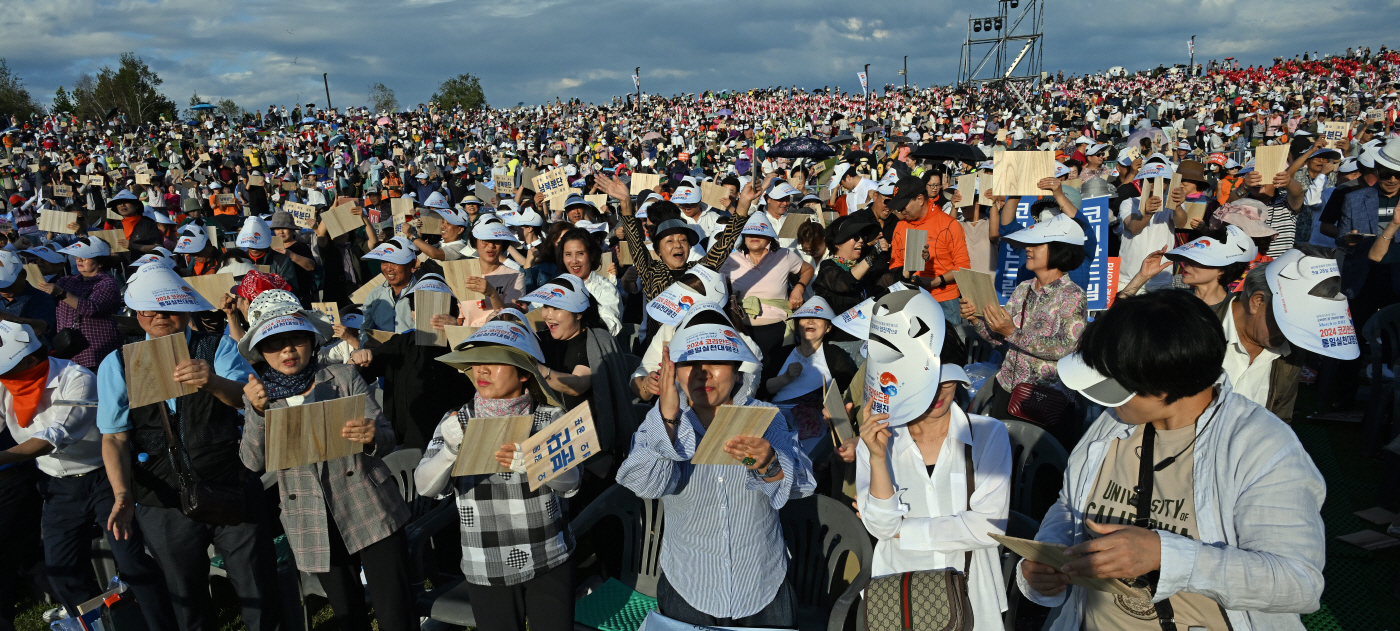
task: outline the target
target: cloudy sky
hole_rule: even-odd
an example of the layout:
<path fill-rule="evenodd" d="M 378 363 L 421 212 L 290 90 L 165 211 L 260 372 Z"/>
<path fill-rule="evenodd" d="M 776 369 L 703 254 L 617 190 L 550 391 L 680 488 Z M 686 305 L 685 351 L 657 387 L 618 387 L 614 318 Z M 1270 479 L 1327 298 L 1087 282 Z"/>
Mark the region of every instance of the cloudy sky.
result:
<path fill-rule="evenodd" d="M 136 51 L 164 80 L 163 91 L 183 108 L 194 91 L 209 99 L 230 98 L 250 111 L 275 103 L 326 103 L 321 73 L 328 73 L 333 106 L 366 105 L 369 83 L 382 82 L 394 90 L 402 107 L 426 101 L 441 80 L 467 71 L 480 77 L 489 101 L 497 107 L 572 97 L 597 102 L 632 90 L 631 71 L 639 65 L 645 91 L 666 93 L 776 85 L 859 87 L 856 74 L 868 62 L 873 86 L 903 81 L 895 74 L 908 54 L 909 82 L 922 86 L 954 82 L 969 16 L 995 15 L 994 0 L 853 2 L 823 0 L 746 2 L 687 0 L 236 0 L 6 0 L 0 11 L 0 54 L 41 102 L 48 103 L 55 89 L 115 61 L 123 51 Z M 1235 56 L 1247 65 L 1311 50 L 1339 53 L 1351 46 L 1379 47 L 1400 23 L 1400 0 L 1156 0 L 1147 4 L 1122 0 L 1045 1 L 1044 70 L 1083 73 L 1121 64 L 1131 70 L 1186 62 L 1188 37 L 1197 35 L 1197 60 Z"/>

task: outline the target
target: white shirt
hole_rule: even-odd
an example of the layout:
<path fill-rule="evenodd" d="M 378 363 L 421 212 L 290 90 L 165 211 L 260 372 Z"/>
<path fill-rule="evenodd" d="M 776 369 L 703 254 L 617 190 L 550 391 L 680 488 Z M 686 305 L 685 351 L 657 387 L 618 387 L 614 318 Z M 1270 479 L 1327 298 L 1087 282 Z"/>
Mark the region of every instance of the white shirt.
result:
<path fill-rule="evenodd" d="M 103 467 L 101 448 L 101 433 L 95 430 L 97 407 L 52 406 L 54 400 L 96 401 L 97 397 L 97 377 L 88 369 L 68 360 L 50 358 L 49 375 L 36 413 L 28 427 L 20 428 L 13 406 L 13 398 L 7 389 L 0 387 L 0 410 L 4 415 L 4 421 L 15 442 L 21 444 L 34 437 L 50 443 L 54 448 L 50 454 L 37 458 L 36 463 L 41 471 L 51 476 L 62 477 L 84 474 Z"/>
<path fill-rule="evenodd" d="M 1267 408 L 1269 404 L 1270 378 L 1274 361 L 1279 358 L 1288 354 L 1291 350 L 1286 341 L 1280 349 L 1272 349 L 1264 348 L 1252 362 L 1250 357 L 1238 335 L 1233 314 L 1233 306 L 1234 298 L 1231 298 L 1223 324 L 1227 345 L 1223 367 L 1230 381 L 1233 390 L 1247 399 Z"/>
<path fill-rule="evenodd" d="M 988 416 L 968 415 L 954 403 L 947 436 L 941 447 L 932 476 L 927 471 L 923 456 L 905 426 L 891 428 L 888 461 L 895 489 L 893 497 L 882 500 L 870 496 L 870 453 L 863 441 L 857 443 L 856 497 L 862 521 L 876 539 L 871 577 L 907 572 L 951 568 L 962 572 L 968 550 L 974 551 L 968 584 L 975 631 L 999 631 L 1003 627 L 1000 613 L 1008 607 L 996 542 L 987 533 L 1004 534 L 1010 507 L 1011 448 L 1005 424 Z M 970 511 L 966 480 L 965 444 L 973 444 L 974 480 Z"/>
<path fill-rule="evenodd" d="M 610 333 L 615 336 L 621 332 L 620 308 L 621 294 L 616 279 L 594 270 L 584 282 L 585 288 L 588 292 L 597 306 L 600 317 L 607 326 Z"/>
<path fill-rule="evenodd" d="M 1174 231 L 1172 227 L 1172 212 L 1164 209 L 1154 213 L 1149 222 L 1138 234 L 1133 235 L 1122 222 L 1119 229 L 1122 238 L 1120 247 L 1121 271 L 1117 289 L 1120 291 L 1126 288 L 1148 255 L 1165 247 L 1174 247 Z M 1172 283 L 1170 268 L 1155 276 L 1145 284 L 1144 290 L 1153 290 L 1167 287 Z M 1137 208 L 1141 198 L 1130 198 L 1120 205 L 1120 213 L 1126 222 L 1127 218 L 1142 215 Z"/>
<path fill-rule="evenodd" d="M 720 217 L 719 214 L 707 208 L 703 208 L 698 214 L 698 218 L 692 218 L 683 212 L 681 214 L 681 218 L 687 223 L 698 227 L 702 233 L 702 238 L 715 238 L 724 231 L 725 226 L 719 222 Z"/>

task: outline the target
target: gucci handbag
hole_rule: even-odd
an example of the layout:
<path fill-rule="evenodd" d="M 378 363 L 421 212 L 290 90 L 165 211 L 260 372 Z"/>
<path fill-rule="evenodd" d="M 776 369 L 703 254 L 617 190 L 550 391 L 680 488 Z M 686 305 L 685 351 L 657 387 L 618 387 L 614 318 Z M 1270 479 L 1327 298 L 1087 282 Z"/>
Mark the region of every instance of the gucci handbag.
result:
<path fill-rule="evenodd" d="M 868 631 L 972 631 L 973 619 L 967 583 L 967 571 L 970 567 L 972 552 L 966 551 L 964 573 L 950 569 L 908 572 L 871 579 L 865 590 L 865 623 Z M 970 499 L 973 492 L 973 470 L 972 447 L 965 444 L 967 491 L 970 511 Z"/>

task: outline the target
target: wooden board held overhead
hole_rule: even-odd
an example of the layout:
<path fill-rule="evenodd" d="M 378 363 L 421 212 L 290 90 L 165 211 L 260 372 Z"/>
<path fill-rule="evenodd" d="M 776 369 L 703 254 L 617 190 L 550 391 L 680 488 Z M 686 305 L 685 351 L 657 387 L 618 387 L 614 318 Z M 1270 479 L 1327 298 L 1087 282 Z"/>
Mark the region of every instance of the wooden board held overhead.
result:
<path fill-rule="evenodd" d="M 480 259 L 460 259 L 458 260 L 440 262 L 444 272 L 444 279 L 449 288 L 458 299 L 464 301 L 484 299 L 484 295 L 479 292 L 466 290 L 465 281 L 468 277 L 481 277 Z"/>
<path fill-rule="evenodd" d="M 906 237 L 904 253 L 903 268 L 907 271 L 923 271 L 926 266 L 926 261 L 923 257 L 923 249 L 927 244 L 927 231 L 908 229 L 905 233 Z"/>
<path fill-rule="evenodd" d="M 592 203 L 598 210 L 600 213 L 607 212 L 608 208 L 608 196 L 605 194 L 592 194 L 584 196 L 585 201 Z"/>
<path fill-rule="evenodd" d="M 132 409 L 194 393 L 198 388 L 174 381 L 174 367 L 190 359 L 184 335 L 178 333 L 172 335 L 124 345 L 123 351 L 125 374 L 141 378 L 127 378 L 128 406 Z"/>
<path fill-rule="evenodd" d="M 327 315 L 331 324 L 340 324 L 338 304 L 334 302 L 312 302 L 311 306 L 313 310 L 321 312 Z"/>
<path fill-rule="evenodd" d="M 762 437 L 778 412 L 777 408 L 736 406 L 720 406 L 720 408 L 697 448 L 691 460 L 691 464 L 738 465 L 742 464 L 723 450 L 724 445 L 730 440 L 739 436 Z"/>
<path fill-rule="evenodd" d="M 120 245 L 118 241 L 125 240 L 124 231 L 120 229 L 108 230 L 92 231 L 88 234 L 93 237 L 100 238 L 108 244 L 113 254 L 128 252 L 128 248 Z"/>
<path fill-rule="evenodd" d="M 185 282 L 199 294 L 217 308 L 225 295 L 229 294 L 229 290 L 237 284 L 233 273 L 220 273 L 209 275 L 184 277 Z"/>
<path fill-rule="evenodd" d="M 495 176 L 493 179 L 494 192 L 498 195 L 507 196 L 513 195 L 515 187 L 513 178 L 509 176 Z"/>
<path fill-rule="evenodd" d="M 992 187 L 999 196 L 1039 196 L 1046 193 L 1037 186 L 1040 179 L 1053 177 L 1055 167 L 1054 152 L 1046 151 L 1005 151 L 996 158 Z"/>
<path fill-rule="evenodd" d="M 984 312 L 985 307 L 992 305 L 999 305 L 998 296 L 995 287 L 994 275 L 978 271 L 964 268 L 954 271 L 954 278 L 961 296 L 967 298 L 975 307 L 977 315 L 981 316 Z"/>
<path fill-rule="evenodd" d="M 778 234 L 780 239 L 796 239 L 799 229 L 806 223 L 815 220 L 815 214 L 794 212 L 786 215 L 784 223 Z"/>
<path fill-rule="evenodd" d="M 707 181 L 701 183 L 702 202 L 712 207 L 723 209 L 727 209 L 729 205 L 730 195 L 728 188 L 722 185 Z"/>
<path fill-rule="evenodd" d="M 533 426 L 533 415 L 520 415 L 507 417 L 472 418 L 464 429 L 460 448 L 457 459 L 454 464 L 452 473 L 454 477 L 510 472 L 509 468 L 503 467 L 496 460 L 494 455 L 504 444 L 520 444 L 530 437 L 530 432 Z"/>
<path fill-rule="evenodd" d="M 321 214 L 321 220 L 326 226 L 329 238 L 334 239 L 363 226 L 362 218 L 351 213 L 354 204 L 343 204 L 328 210 Z"/>
<path fill-rule="evenodd" d="M 73 187 L 64 185 L 55 185 L 53 188 L 53 193 L 55 197 L 73 197 Z"/>
<path fill-rule="evenodd" d="M 968 207 L 973 205 L 977 190 L 977 174 L 973 173 L 957 177 L 957 189 L 961 194 L 961 200 L 957 203 L 956 207 Z"/>
<path fill-rule="evenodd" d="M 310 205 L 293 202 L 287 202 L 283 205 L 283 209 L 292 217 L 294 223 L 301 228 L 312 228 L 314 224 L 315 214 L 315 207 Z"/>
<path fill-rule="evenodd" d="M 1261 175 L 1261 185 L 1267 186 L 1271 184 L 1275 175 L 1286 170 L 1288 166 L 1288 159 L 1289 145 L 1277 145 L 1273 146 L 1262 146 L 1255 149 L 1255 171 Z"/>
<path fill-rule="evenodd" d="M 453 296 L 447 293 L 437 291 L 423 290 L 414 292 L 415 339 L 418 345 L 448 346 L 448 339 L 445 333 L 433 327 L 432 320 L 434 316 L 448 314 Z"/>
<path fill-rule="evenodd" d="M 629 266 L 635 264 L 634 259 L 631 253 L 629 244 L 625 242 L 618 242 L 618 252 L 617 261 L 619 266 Z"/>
<path fill-rule="evenodd" d="M 1349 124 L 1346 122 L 1325 122 L 1323 125 L 1322 134 L 1327 140 L 1327 147 L 1336 149 L 1340 147 L 1340 143 L 1346 141 Z"/>
<path fill-rule="evenodd" d="M 237 199 L 235 195 L 229 194 L 220 194 L 216 196 L 216 203 L 221 206 L 237 205 Z"/>
<path fill-rule="evenodd" d="M 598 439 L 589 403 L 585 401 L 521 443 L 521 449 L 526 462 L 526 474 L 531 490 L 537 489 L 545 483 L 576 467 L 599 451 Z"/>
<path fill-rule="evenodd" d="M 267 410 L 266 418 L 265 467 L 266 471 L 275 471 L 333 460 L 363 452 L 363 444 L 344 438 L 342 432 L 346 422 L 365 418 L 365 393 L 309 404 Z"/>
<path fill-rule="evenodd" d="M 631 186 L 630 191 L 632 195 L 636 195 L 645 191 L 651 190 L 660 183 L 661 174 L 648 174 L 634 173 L 631 177 Z"/>
<path fill-rule="evenodd" d="M 37 221 L 38 229 L 42 232 L 52 232 L 64 234 L 75 234 L 77 230 L 71 229 L 69 224 L 79 224 L 78 213 L 47 209 L 40 212 Z"/>

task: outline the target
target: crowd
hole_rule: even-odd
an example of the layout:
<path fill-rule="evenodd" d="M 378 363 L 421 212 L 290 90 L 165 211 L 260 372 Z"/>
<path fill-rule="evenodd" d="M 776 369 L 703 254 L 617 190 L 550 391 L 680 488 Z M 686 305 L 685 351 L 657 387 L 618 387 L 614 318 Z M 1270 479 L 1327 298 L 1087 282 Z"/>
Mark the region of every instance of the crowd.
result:
<path fill-rule="evenodd" d="M 88 564 L 94 523 L 102 529 L 148 628 L 194 631 L 212 626 L 208 548 L 219 554 L 249 630 L 285 624 L 274 540 L 284 536 L 296 569 L 316 577 L 343 629 L 368 630 L 367 589 L 381 630 L 418 629 L 423 567 L 410 554 L 405 481 L 422 497 L 453 503 L 459 532 L 433 537 L 434 581 L 464 581 L 478 627 L 491 631 L 572 629 L 576 596 L 590 587 L 583 561 L 612 553 L 575 537 L 569 521 L 614 485 L 665 505 L 656 612 L 686 625 L 795 628 L 798 615 L 780 512 L 789 501 L 820 493 L 850 504 L 874 541 L 873 581 L 910 572 L 959 573 L 970 628 L 1000 630 L 1010 597 L 1058 608 L 1052 629 L 1301 629 L 1300 614 L 1317 610 L 1324 580 L 1323 480 L 1290 427 L 1300 384 L 1317 375 L 1321 409 L 1346 405 L 1359 380 L 1366 322 L 1400 300 L 1393 215 L 1400 195 L 1399 55 L 1384 48 L 1242 69 L 1225 61 L 1190 70 L 1046 79 L 1042 84 L 886 90 L 882 95 L 782 88 L 469 111 L 428 106 L 397 113 L 272 106 L 234 120 L 80 120 L 60 112 L 11 122 L 1 136 L 0 399 L 0 629 L 36 562 L 57 605 L 46 618 L 61 621 L 100 591 Z M 1041 514 L 1035 540 L 1066 545 L 1071 563 L 1057 567 L 1023 559 L 1008 593 L 996 541 L 1013 518 L 1012 427 L 1035 426 L 1070 453 L 1060 492 Z M 524 415 L 533 434 L 586 403 L 598 435 L 591 458 L 532 489 L 521 443 L 490 444 L 503 473 L 454 475 L 474 423 Z M 268 411 L 365 394 L 363 415 L 338 430 L 356 454 L 267 472 L 272 466 Z M 723 443 L 732 464 L 691 464 L 705 435 L 726 406 L 777 409 L 766 430 Z M 1036 182 L 1041 196 L 1001 196 L 991 184 L 1002 156 L 1024 150 L 1054 152 L 1054 172 Z M 169 376 L 132 363 L 125 344 L 177 335 L 186 340 Z M 138 382 L 174 380 L 183 396 L 132 407 Z M 990 305 L 959 284 L 965 269 L 992 275 L 999 299 Z M 1287 167 L 1266 181 L 1254 168 L 1256 151 L 1287 146 Z M 397 478 L 383 460 L 401 449 L 422 453 L 409 481 Z M 1394 473 L 1400 454 L 1381 451 L 1400 426 L 1381 423 L 1371 437 Z M 1086 588 L 1083 578 L 1122 581 L 1134 598 Z M 1159 197 L 1141 193 L 1154 177 L 1180 183 Z"/>

